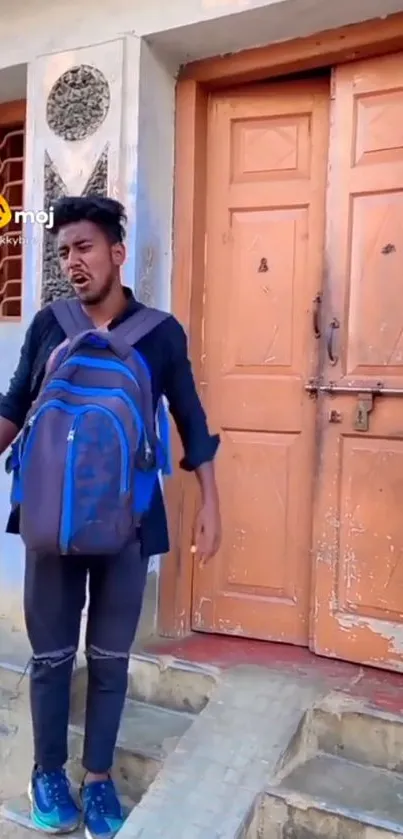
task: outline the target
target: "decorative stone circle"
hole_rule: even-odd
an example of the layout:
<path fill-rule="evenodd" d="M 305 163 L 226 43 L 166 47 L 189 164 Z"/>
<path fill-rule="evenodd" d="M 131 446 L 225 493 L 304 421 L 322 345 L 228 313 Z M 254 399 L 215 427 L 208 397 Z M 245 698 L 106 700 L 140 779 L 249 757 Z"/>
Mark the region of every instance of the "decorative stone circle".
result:
<path fill-rule="evenodd" d="M 68 141 L 75 141 L 82 140 L 95 133 L 104 121 L 108 113 L 110 105 L 110 91 L 108 81 L 100 70 L 95 67 L 83 64 L 71 68 L 61 75 L 54 84 L 48 96 L 46 111 L 46 117 L 49 128 L 59 137 Z"/>

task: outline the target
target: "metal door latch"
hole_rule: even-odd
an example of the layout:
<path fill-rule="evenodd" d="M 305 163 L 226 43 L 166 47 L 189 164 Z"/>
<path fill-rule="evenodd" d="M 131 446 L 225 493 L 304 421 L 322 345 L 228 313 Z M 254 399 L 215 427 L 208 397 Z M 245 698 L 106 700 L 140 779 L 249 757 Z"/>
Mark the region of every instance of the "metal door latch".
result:
<path fill-rule="evenodd" d="M 361 393 L 358 396 L 358 400 L 355 414 L 354 425 L 354 430 L 361 432 L 367 432 L 369 429 L 369 415 L 372 411 L 374 401 L 373 394 Z"/>

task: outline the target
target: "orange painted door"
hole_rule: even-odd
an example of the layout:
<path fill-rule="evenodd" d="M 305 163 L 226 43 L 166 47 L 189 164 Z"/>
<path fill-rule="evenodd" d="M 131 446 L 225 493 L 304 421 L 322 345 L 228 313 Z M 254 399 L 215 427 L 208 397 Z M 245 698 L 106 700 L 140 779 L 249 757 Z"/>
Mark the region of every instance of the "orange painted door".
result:
<path fill-rule="evenodd" d="M 267 85 L 212 96 L 209 109 L 206 260 L 203 365 L 203 397 L 212 427 L 220 429 L 222 444 L 216 464 L 223 514 L 223 545 L 219 556 L 204 568 L 195 567 L 193 591 L 193 628 L 307 645 L 311 570 L 312 506 L 316 404 L 304 393 L 305 380 L 316 371 L 318 344 L 313 331 L 313 300 L 322 283 L 325 189 L 327 171 L 329 86 L 326 80 L 316 80 Z"/>
<path fill-rule="evenodd" d="M 327 323 L 336 318 L 327 335 L 323 383 L 333 380 L 338 387 L 371 387 L 380 382 L 393 393 L 375 397 L 366 428 L 366 394 L 320 394 L 320 465 L 315 514 L 315 553 L 316 559 L 311 647 L 320 654 L 403 671 L 403 90 L 403 54 L 342 66 L 334 72 L 330 149 L 327 250 Z"/>

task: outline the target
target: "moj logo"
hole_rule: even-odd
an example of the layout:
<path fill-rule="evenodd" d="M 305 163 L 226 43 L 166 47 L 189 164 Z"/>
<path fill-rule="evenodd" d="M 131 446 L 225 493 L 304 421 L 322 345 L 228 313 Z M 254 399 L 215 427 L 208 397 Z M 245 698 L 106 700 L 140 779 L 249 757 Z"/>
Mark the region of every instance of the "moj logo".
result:
<path fill-rule="evenodd" d="M 13 210 L 4 196 L 0 194 L 0 229 L 4 229 L 11 223 L 18 225 L 22 222 L 23 224 L 30 223 L 34 224 L 36 223 L 45 227 L 45 229 L 52 229 L 54 225 L 54 212 L 53 207 L 49 207 L 49 211 L 39 211 L 37 212 L 21 210 Z"/>

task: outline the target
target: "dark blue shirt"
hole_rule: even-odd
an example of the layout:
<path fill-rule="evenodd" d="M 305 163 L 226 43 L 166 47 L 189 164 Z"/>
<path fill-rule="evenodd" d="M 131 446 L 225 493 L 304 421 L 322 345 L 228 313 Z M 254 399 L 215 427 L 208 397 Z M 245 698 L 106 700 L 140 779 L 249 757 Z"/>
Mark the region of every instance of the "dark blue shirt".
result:
<path fill-rule="evenodd" d="M 150 370 L 155 409 L 162 394 L 166 396 L 183 445 L 184 455 L 180 465 L 187 471 L 195 470 L 202 464 L 213 460 L 219 444 L 219 435 L 209 435 L 206 418 L 196 390 L 188 354 L 186 334 L 174 316 L 170 316 L 150 333 L 139 341 L 136 348 L 143 356 Z M 66 337 L 50 307 L 46 306 L 36 314 L 26 334 L 17 368 L 11 380 L 8 391 L 0 400 L 0 414 L 21 429 L 31 405 L 38 395 L 44 375 L 45 366 L 51 353 Z M 144 517 L 141 528 L 142 551 L 144 556 L 166 553 L 169 549 L 167 521 L 161 489 L 158 483 L 149 512 Z M 111 322 L 108 329 L 112 329 L 143 306 L 135 300 L 130 290 L 124 288 L 128 303 L 123 315 Z M 19 533 L 19 511 L 16 507 L 11 513 L 7 526 L 7 533 Z"/>

